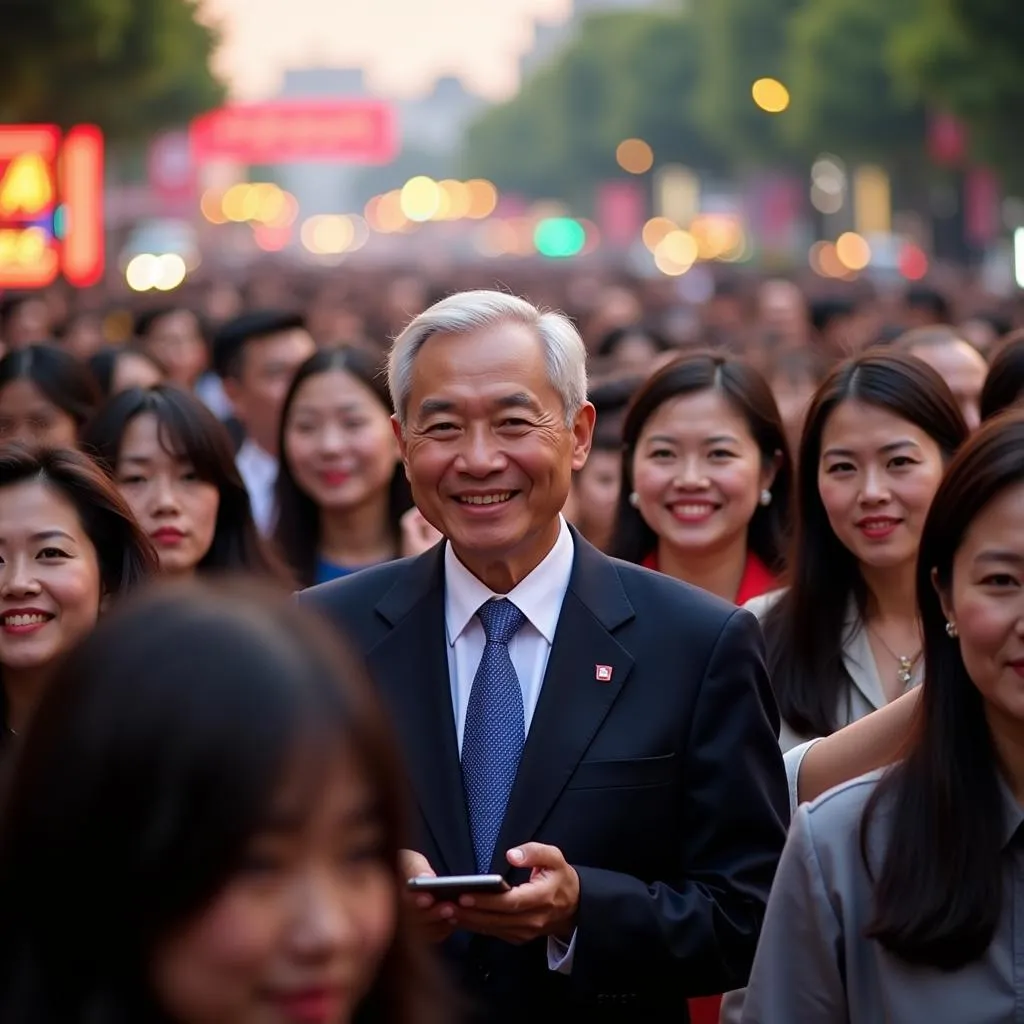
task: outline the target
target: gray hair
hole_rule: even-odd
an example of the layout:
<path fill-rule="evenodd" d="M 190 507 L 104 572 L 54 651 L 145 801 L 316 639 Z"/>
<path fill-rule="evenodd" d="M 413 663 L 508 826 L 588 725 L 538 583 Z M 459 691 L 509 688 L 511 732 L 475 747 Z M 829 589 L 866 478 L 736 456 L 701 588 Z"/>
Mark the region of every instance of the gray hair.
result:
<path fill-rule="evenodd" d="M 557 312 L 543 312 L 524 299 L 496 291 L 479 290 L 458 293 L 441 300 L 419 315 L 395 338 L 390 351 L 387 370 L 388 386 L 399 423 L 404 430 L 412 382 L 413 364 L 424 343 L 435 334 L 466 334 L 508 322 L 522 324 L 533 329 L 541 342 L 549 380 L 562 399 L 566 425 L 570 427 L 587 397 L 586 352 L 581 336 L 567 316 Z"/>

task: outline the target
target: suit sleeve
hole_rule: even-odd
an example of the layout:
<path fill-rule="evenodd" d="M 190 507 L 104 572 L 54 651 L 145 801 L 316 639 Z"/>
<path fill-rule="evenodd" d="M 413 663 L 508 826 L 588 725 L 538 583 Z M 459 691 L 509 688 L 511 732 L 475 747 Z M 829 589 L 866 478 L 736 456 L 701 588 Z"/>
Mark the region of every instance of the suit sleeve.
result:
<path fill-rule="evenodd" d="M 846 1024 L 849 1014 L 841 970 L 842 930 L 826 890 L 814 844 L 807 807 L 798 810 L 778 870 L 768 907 L 741 1019 L 744 1024 Z"/>
<path fill-rule="evenodd" d="M 607 988 L 609 978 L 638 991 L 658 990 L 670 998 L 720 993 L 747 983 L 773 877 L 784 843 L 789 816 L 787 782 L 778 740 L 779 719 L 766 671 L 762 636 L 754 616 L 739 609 L 729 617 L 714 646 L 695 700 L 688 738 L 684 736 L 681 828 L 678 836 L 665 836 L 677 845 L 677 868 L 671 877 L 648 882 L 621 873 L 575 865 L 581 884 L 576 953 L 571 978 L 581 997 Z"/>

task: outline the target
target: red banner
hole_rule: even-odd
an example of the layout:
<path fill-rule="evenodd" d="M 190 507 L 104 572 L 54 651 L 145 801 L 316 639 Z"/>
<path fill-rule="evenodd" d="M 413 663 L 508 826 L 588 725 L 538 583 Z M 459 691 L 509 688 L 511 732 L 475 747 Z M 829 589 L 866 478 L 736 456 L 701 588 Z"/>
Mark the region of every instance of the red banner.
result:
<path fill-rule="evenodd" d="M 597 219 L 602 234 L 611 245 L 622 248 L 628 248 L 640 237 L 646 215 L 646 198 L 644 187 L 637 182 L 627 181 L 614 181 L 599 184 L 596 197 Z"/>
<path fill-rule="evenodd" d="M 998 236 L 1000 229 L 1000 208 L 1001 198 L 998 178 L 990 171 L 983 168 L 975 168 L 968 172 L 965 178 L 965 233 L 969 241 L 976 246 L 984 246 L 994 241 Z"/>
<path fill-rule="evenodd" d="M 260 104 L 227 106 L 194 120 L 189 131 L 193 162 L 199 163 L 215 160 L 230 160 L 245 164 L 278 164 L 299 161 L 333 161 L 357 164 L 385 164 L 394 159 L 398 151 L 398 135 L 393 108 L 385 102 L 373 100 L 347 100 L 343 101 L 278 101 Z"/>

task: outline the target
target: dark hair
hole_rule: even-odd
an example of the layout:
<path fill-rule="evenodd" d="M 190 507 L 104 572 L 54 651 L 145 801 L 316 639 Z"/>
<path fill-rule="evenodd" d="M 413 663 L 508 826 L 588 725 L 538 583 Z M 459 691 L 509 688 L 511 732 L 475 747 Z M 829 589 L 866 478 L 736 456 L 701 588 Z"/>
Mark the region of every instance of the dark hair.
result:
<path fill-rule="evenodd" d="M 980 397 L 980 412 L 982 420 L 986 420 L 998 413 L 1018 403 L 1024 395 L 1024 328 L 1007 334 L 993 354 Z"/>
<path fill-rule="evenodd" d="M 639 337 L 648 341 L 657 352 L 668 351 L 671 347 L 667 340 L 657 332 L 641 324 L 634 324 L 614 328 L 603 336 L 597 346 L 596 355 L 601 358 L 612 357 L 619 346 L 630 338 Z"/>
<path fill-rule="evenodd" d="M 595 406 L 596 420 L 592 446 L 594 450 L 619 452 L 622 447 L 622 422 L 627 408 L 634 395 L 643 382 L 645 378 L 631 375 L 626 377 L 614 377 L 592 386 L 587 399 Z"/>
<path fill-rule="evenodd" d="M 32 302 L 45 302 L 42 296 L 37 293 L 9 293 L 0 300 L 0 329 L 6 328 L 22 307 Z"/>
<path fill-rule="evenodd" d="M 931 287 L 918 285 L 910 287 L 906 292 L 905 299 L 907 307 L 928 311 L 943 323 L 947 323 L 952 319 L 950 303 L 941 293 Z"/>
<path fill-rule="evenodd" d="M 137 358 L 151 364 L 155 369 L 159 370 L 158 364 L 144 352 L 136 348 L 126 348 L 122 346 L 108 346 L 101 349 L 88 358 L 87 365 L 104 399 L 111 397 L 115 377 L 119 360 L 123 357 Z"/>
<path fill-rule="evenodd" d="M 86 1024 L 94 1021 L 147 1024 L 167 1021 L 150 981 L 151 961 L 162 942 L 202 913 L 229 882 L 267 820 L 282 779 L 299 770 L 306 807 L 311 807 L 339 756 L 350 755 L 372 791 L 372 811 L 382 830 L 382 857 L 393 875 L 398 924 L 375 984 L 355 1019 L 371 1013 L 374 1024 L 412 1024 L 443 1019 L 435 985 L 400 899 L 400 850 L 406 843 L 403 774 L 393 737 L 360 667 L 323 625 L 293 602 L 234 589 L 192 584 L 163 587 L 113 613 L 64 660 L 37 711 L 15 765 L 0 824 L 0 1020 L 38 1024 Z"/>
<path fill-rule="evenodd" d="M 194 317 L 201 330 L 202 326 L 199 316 L 188 305 L 168 305 L 148 309 L 140 313 L 135 319 L 133 326 L 133 334 L 140 339 L 145 339 L 153 330 L 159 321 L 168 316 L 180 313 L 186 313 Z"/>
<path fill-rule="evenodd" d="M 891 826 L 882 862 L 874 882 L 874 911 L 865 935 L 908 963 L 952 972 L 986 953 L 1005 907 L 999 863 L 1006 827 L 997 756 L 985 714 L 983 699 L 966 670 L 958 644 L 947 636 L 942 607 L 931 577 L 948 594 L 954 558 L 970 525 L 989 504 L 1008 489 L 1024 484 L 1024 414 L 1014 411 L 983 425 L 953 460 L 935 496 L 924 527 L 917 565 L 917 598 L 923 633 L 925 677 L 915 730 L 907 757 L 883 776 L 864 811 L 860 837 L 862 856 L 871 874 L 868 850 L 870 825 L 883 806 Z"/>
<path fill-rule="evenodd" d="M 747 363 L 721 352 L 688 354 L 674 359 L 649 378 L 635 394 L 627 411 L 623 427 L 623 457 L 622 482 L 611 549 L 614 556 L 639 564 L 656 548 L 658 538 L 629 500 L 633 476 L 633 461 L 637 444 L 645 424 L 664 403 L 681 396 L 712 390 L 718 392 L 745 420 L 766 464 L 781 459 L 771 488 L 772 500 L 768 506 L 758 506 L 748 528 L 748 548 L 774 573 L 783 569 L 788 531 L 793 469 L 780 415 L 770 388 L 762 375 Z"/>
<path fill-rule="evenodd" d="M 936 371 L 916 357 L 884 351 L 869 352 L 840 364 L 818 389 L 807 411 L 797 462 L 796 513 L 790 562 L 790 587 L 762 618 L 772 681 L 782 718 L 799 734 L 826 735 L 836 730 L 836 708 L 851 682 L 841 657 L 849 597 L 854 598 L 864 614 L 868 595 L 855 558 L 833 532 L 820 494 L 818 481 L 822 434 L 832 413 L 843 402 L 856 401 L 881 408 L 917 426 L 935 441 L 945 457 L 949 459 L 968 435 L 968 429 L 948 386 Z"/>
<path fill-rule="evenodd" d="M 66 351 L 50 345 L 32 345 L 24 348 L 10 351 L 0 359 L 0 390 L 15 381 L 26 380 L 33 384 L 45 398 L 72 418 L 80 430 L 94 413 L 100 401 L 99 391 L 88 369 L 77 359 Z"/>
<path fill-rule="evenodd" d="M 72 504 L 96 552 L 103 594 L 113 597 L 127 594 L 151 576 L 157 568 L 157 556 L 147 536 L 143 533 L 121 495 L 99 468 L 85 455 L 70 449 L 35 448 L 17 441 L 0 446 L 0 494 L 6 488 L 28 482 L 38 482 L 58 493 Z M 6 722 L 6 700 L 0 687 L 0 722 Z"/>
<path fill-rule="evenodd" d="M 212 346 L 214 369 L 221 378 L 236 378 L 240 375 L 245 350 L 250 343 L 282 332 L 305 328 L 307 322 L 301 313 L 278 310 L 257 310 L 240 315 L 225 324 L 215 333 Z"/>
<path fill-rule="evenodd" d="M 95 456 L 111 475 L 115 474 L 123 438 L 129 424 L 139 416 L 149 414 L 156 418 L 161 432 L 161 442 L 167 452 L 181 456 L 190 462 L 199 478 L 217 487 L 219 495 L 216 527 L 211 547 L 197 567 L 202 572 L 248 571 L 284 581 L 288 575 L 260 536 L 253 520 L 249 496 L 234 461 L 231 442 L 223 424 L 193 395 L 173 385 L 157 385 L 149 389 L 131 388 L 113 397 L 101 410 L 83 433 L 83 448 Z"/>
<path fill-rule="evenodd" d="M 373 355 L 361 349 L 343 348 L 319 350 L 308 358 L 297 370 L 283 404 L 279 428 L 279 471 L 276 484 L 278 516 L 274 539 L 301 584 L 310 585 L 314 580 L 320 537 L 320 511 L 314 500 L 298 486 L 288 461 L 285 436 L 292 407 L 303 384 L 312 377 L 331 372 L 344 372 L 355 378 L 372 393 L 389 415 L 393 412 L 390 396 Z M 413 505 L 410 487 L 401 462 L 396 462 L 388 497 L 388 525 L 397 545 L 399 540 L 401 518 Z"/>
<path fill-rule="evenodd" d="M 838 298 L 826 298 L 813 301 L 810 305 L 810 321 L 815 331 L 821 332 L 827 329 L 837 320 L 852 316 L 857 310 L 856 304 L 848 299 Z"/>

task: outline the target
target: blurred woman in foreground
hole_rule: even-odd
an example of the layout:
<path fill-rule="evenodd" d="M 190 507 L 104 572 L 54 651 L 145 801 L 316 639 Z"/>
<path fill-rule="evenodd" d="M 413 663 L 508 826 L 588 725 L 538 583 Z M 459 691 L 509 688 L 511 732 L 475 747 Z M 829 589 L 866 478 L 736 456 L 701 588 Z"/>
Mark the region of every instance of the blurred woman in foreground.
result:
<path fill-rule="evenodd" d="M 0 1020 L 27 1024 L 295 1024 L 440 1024 L 452 1018 L 440 1012 L 431 978 L 402 911 L 399 851 L 403 836 L 401 773 L 391 737 L 362 673 L 321 626 L 286 600 L 207 589 L 194 582 L 169 587 L 114 613 L 67 660 L 51 686 L 26 739 L 0 814 Z"/>

